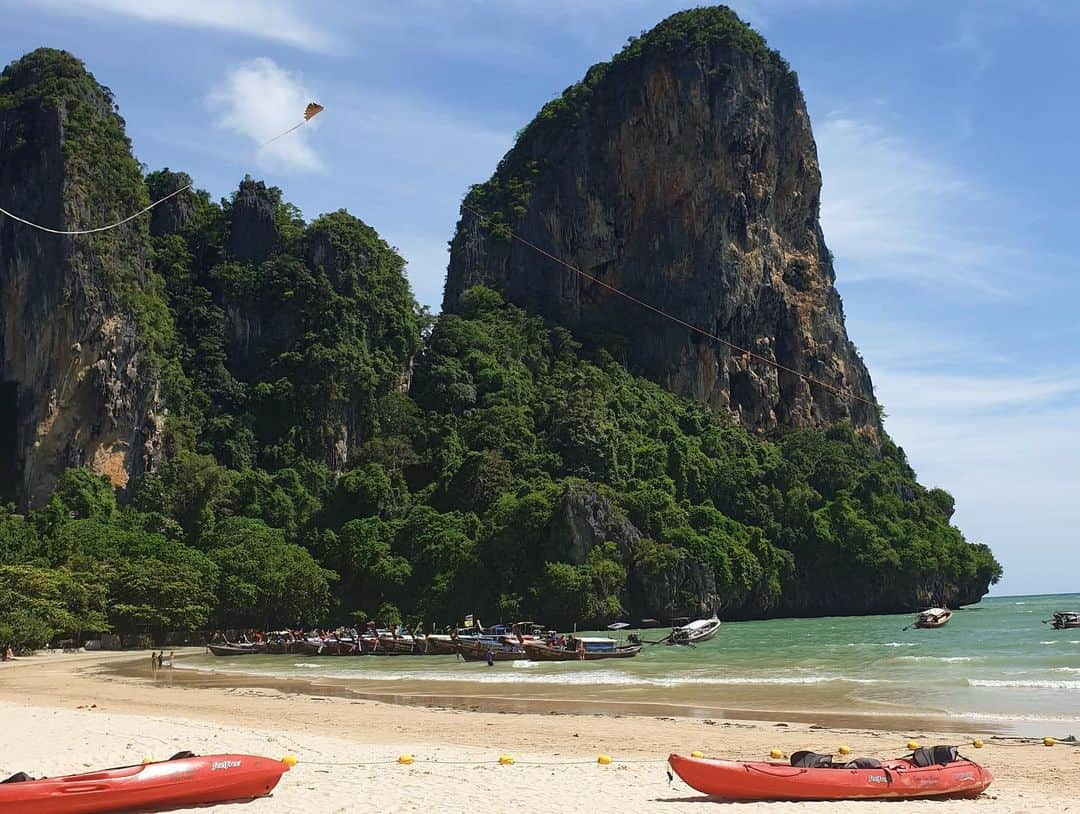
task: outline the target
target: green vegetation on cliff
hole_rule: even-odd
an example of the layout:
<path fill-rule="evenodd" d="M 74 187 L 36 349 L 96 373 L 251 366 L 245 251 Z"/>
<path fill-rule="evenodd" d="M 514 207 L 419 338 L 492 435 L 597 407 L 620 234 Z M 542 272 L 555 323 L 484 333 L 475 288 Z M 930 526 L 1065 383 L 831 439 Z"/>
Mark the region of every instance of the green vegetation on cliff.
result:
<path fill-rule="evenodd" d="M 592 623 L 698 607 L 685 582 L 657 595 L 660 579 L 696 563 L 714 575 L 719 608 L 730 617 L 797 612 L 816 579 L 844 585 L 851 603 L 833 610 L 869 610 L 891 591 L 898 608 L 914 602 L 919 584 L 952 596 L 994 579 L 1001 571 L 985 546 L 969 545 L 949 522 L 953 504 L 946 493 L 919 487 L 900 450 L 887 441 L 878 450 L 841 425 L 827 432 L 800 430 L 765 441 L 699 405 L 632 376 L 607 356 L 590 359 L 568 332 L 503 303 L 498 294 L 478 286 L 465 294 L 462 313 L 440 317 L 417 356 L 409 395 L 394 386 L 415 348 L 419 316 L 391 251 L 355 220 L 339 212 L 305 227 L 306 243 L 327 232 L 339 251 L 364 261 L 332 279 L 283 254 L 254 267 L 178 265 L 173 251 L 167 270 L 190 379 L 189 439 L 181 439 L 161 473 L 143 478 L 130 505 L 118 508 L 110 490 L 86 471 L 69 470 L 49 505 L 23 519 L 11 514 L 0 522 L 0 565 L 37 568 L 40 579 L 76 581 L 86 595 L 73 610 L 57 598 L 31 626 L 17 603 L 0 612 L 0 629 L 70 631 L 65 614 L 76 614 L 84 631 L 105 620 L 116 631 L 190 629 L 227 624 L 292 624 L 376 617 L 450 622 L 473 610 L 487 616 L 537 615 L 552 624 Z M 281 317 L 304 325 L 291 344 L 258 349 L 258 365 L 229 357 L 226 303 L 253 296 L 268 297 Z M 336 397 L 356 411 L 364 428 L 340 473 L 331 472 L 318 446 L 335 438 L 324 423 L 341 414 L 328 407 Z M 564 515 L 581 511 L 576 495 L 603 507 L 612 537 L 585 549 Z M 189 255 L 208 234 L 194 227 L 182 242 Z"/>
<path fill-rule="evenodd" d="M 920 487 L 901 450 L 887 439 L 875 447 L 844 425 L 761 437 L 700 405 L 632 375 L 604 351 L 582 346 L 571 332 L 504 302 L 498 293 L 479 285 L 462 292 L 457 312 L 432 319 L 417 306 L 403 273 L 405 262 L 372 228 L 343 210 L 305 222 L 277 189 L 246 178 L 233 198 L 215 204 L 206 193 L 184 193 L 156 210 L 151 225 L 100 237 L 93 250 L 106 265 L 118 240 L 142 240 L 151 268 L 110 270 L 116 296 L 130 297 L 144 340 L 167 362 L 168 444 L 160 469 L 135 479 L 120 502 L 105 480 L 79 468 L 66 471 L 48 502 L 25 515 L 0 511 L 0 638 L 33 645 L 56 636 L 108 630 L 151 633 L 239 625 L 305 625 L 370 618 L 449 623 L 472 611 L 486 618 L 528 615 L 558 626 L 718 609 L 726 617 L 903 610 L 931 600 L 974 601 L 1001 572 L 986 546 L 968 544 L 950 521 L 953 500 L 944 492 Z M 161 170 L 128 189 L 131 165 L 124 133 L 106 122 L 71 148 L 87 151 L 86 171 L 102 182 L 66 188 L 64 202 L 80 213 L 124 213 L 185 183 L 186 176 Z M 617 56 L 613 66 L 694 35 L 774 58 L 726 9 L 679 14 Z M 59 67 L 36 90 L 77 108 L 84 79 L 65 84 L 67 63 L 53 52 L 35 54 Z M 123 199 L 95 198 L 116 172 Z M 497 191 L 512 205 L 526 186 Z M 15 92 L 7 71 L 0 100 Z"/>
<path fill-rule="evenodd" d="M 618 89 L 625 86 L 628 73 L 634 66 L 653 59 L 669 59 L 675 56 L 692 55 L 700 50 L 720 46 L 746 54 L 768 70 L 793 78 L 789 65 L 778 52 L 769 48 L 764 38 L 739 18 L 733 10 L 723 5 L 689 9 L 673 14 L 639 37 L 630 37 L 625 47 L 608 61 L 591 65 L 582 80 L 566 88 L 561 94 L 544 105 L 532 121 L 519 131 L 516 145 L 504 158 L 489 181 L 471 186 L 465 202 L 484 214 L 483 227 L 495 240 L 509 241 L 511 225 L 524 212 L 532 187 L 546 162 L 525 156 L 516 146 L 538 141 L 551 147 L 565 129 L 575 127 L 587 118 L 593 96 L 604 87 Z"/>

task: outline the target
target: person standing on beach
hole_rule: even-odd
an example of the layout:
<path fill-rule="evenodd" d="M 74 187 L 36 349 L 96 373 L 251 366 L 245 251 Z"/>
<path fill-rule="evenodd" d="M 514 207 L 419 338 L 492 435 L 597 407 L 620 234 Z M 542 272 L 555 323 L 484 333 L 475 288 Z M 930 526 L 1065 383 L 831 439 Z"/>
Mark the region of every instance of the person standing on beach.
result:
<path fill-rule="evenodd" d="M 152 675 L 156 675 L 158 664 L 158 656 L 156 651 L 152 651 L 151 662 L 151 667 Z"/>
<path fill-rule="evenodd" d="M 164 652 L 162 651 L 157 654 L 157 668 L 160 669 L 163 667 L 164 659 Z"/>
<path fill-rule="evenodd" d="M 494 653 L 493 648 L 489 647 L 486 653 L 486 662 L 489 667 L 493 666 L 494 660 Z"/>

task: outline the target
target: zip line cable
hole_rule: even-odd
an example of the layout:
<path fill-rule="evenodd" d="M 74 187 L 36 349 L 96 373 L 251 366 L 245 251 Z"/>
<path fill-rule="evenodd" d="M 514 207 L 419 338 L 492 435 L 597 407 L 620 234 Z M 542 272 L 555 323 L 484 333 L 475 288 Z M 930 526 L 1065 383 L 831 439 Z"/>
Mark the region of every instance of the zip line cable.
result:
<path fill-rule="evenodd" d="M 132 221 L 180 193 L 193 188 L 193 183 L 188 183 L 157 200 L 135 213 L 108 225 L 88 229 L 74 230 L 59 230 L 32 222 L 0 207 L 0 213 L 22 224 L 46 233 L 63 236 L 75 236 L 93 234 L 112 230 Z M 312 102 L 306 106 L 303 120 L 260 145 L 258 150 L 293 132 L 305 124 L 324 109 L 322 105 Z"/>
<path fill-rule="evenodd" d="M 139 217 L 160 204 L 188 189 L 192 188 L 193 184 L 189 183 L 154 202 L 137 212 L 117 222 L 104 226 L 81 230 L 59 230 L 37 224 L 16 215 L 0 207 L 0 213 L 16 221 L 46 233 L 65 236 L 85 235 L 107 231 L 123 225 Z"/>
<path fill-rule="evenodd" d="M 810 384 L 816 385 L 839 397 L 860 402 L 877 409 L 879 405 L 875 401 L 827 383 L 728 341 L 698 326 L 688 322 L 624 291 L 580 269 L 539 246 L 527 240 L 511 230 L 508 230 L 511 238 L 580 276 L 641 307 L 743 355 L 761 362 L 776 369 L 796 376 Z M 490 223 L 490 219 L 474 208 L 463 202 L 462 208 L 475 216 L 481 221 Z"/>

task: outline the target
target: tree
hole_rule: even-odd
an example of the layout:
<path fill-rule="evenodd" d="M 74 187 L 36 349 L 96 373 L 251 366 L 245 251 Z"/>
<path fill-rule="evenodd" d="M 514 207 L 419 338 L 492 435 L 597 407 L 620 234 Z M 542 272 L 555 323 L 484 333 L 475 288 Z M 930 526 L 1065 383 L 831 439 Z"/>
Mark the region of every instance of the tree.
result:
<path fill-rule="evenodd" d="M 317 623 L 329 611 L 330 597 L 329 581 L 336 579 L 336 574 L 320 566 L 305 548 L 286 543 L 281 530 L 271 528 L 261 521 L 244 518 L 230 518 L 221 522 L 208 537 L 208 555 L 219 567 L 218 622 L 232 624 L 243 623 L 268 628 L 274 625 L 308 625 Z"/>
<path fill-rule="evenodd" d="M 0 566 L 0 642 L 10 642 L 18 647 L 37 648 L 59 636 L 79 637 L 86 632 L 103 632 L 109 629 L 105 614 L 106 588 L 97 578 L 89 574 L 73 573 L 64 569 L 51 569 L 28 566 Z"/>

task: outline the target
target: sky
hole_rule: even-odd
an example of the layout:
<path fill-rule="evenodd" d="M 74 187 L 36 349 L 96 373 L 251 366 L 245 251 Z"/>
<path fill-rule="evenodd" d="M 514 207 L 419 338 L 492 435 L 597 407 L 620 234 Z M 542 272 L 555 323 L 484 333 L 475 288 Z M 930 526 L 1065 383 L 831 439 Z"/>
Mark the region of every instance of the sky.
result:
<path fill-rule="evenodd" d="M 1080 591 L 1080 452 L 1078 266 L 1071 236 L 1078 216 L 1075 81 L 1080 72 L 1080 3 L 1032 0 L 734 0 L 730 3 L 798 72 L 817 141 L 823 176 L 822 220 L 852 338 L 869 365 L 890 435 L 903 447 L 924 484 L 948 489 L 956 498 L 955 522 L 971 540 L 990 544 L 1006 571 L 994 595 Z M 184 170 L 216 197 L 227 196 L 247 172 L 281 188 L 308 218 L 344 207 L 370 224 L 404 255 L 416 297 L 437 312 L 459 203 L 469 185 L 485 180 L 537 109 L 640 33 L 686 5 L 662 0 L 374 0 L 355 4 L 310 0 L 0 0 L 0 63 L 43 45 L 70 50 L 114 93 L 138 158 L 150 168 Z M 297 121 L 306 102 L 315 99 L 327 107 L 318 120 L 266 148 L 258 144 Z"/>

